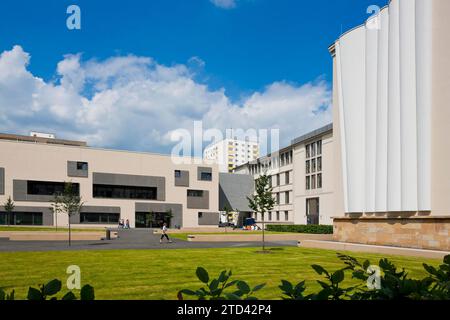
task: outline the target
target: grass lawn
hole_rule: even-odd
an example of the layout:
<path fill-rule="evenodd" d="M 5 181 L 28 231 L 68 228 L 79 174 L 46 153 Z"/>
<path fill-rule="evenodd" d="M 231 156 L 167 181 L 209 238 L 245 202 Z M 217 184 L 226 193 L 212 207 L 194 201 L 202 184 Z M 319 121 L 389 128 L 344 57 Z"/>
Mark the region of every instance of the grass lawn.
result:
<path fill-rule="evenodd" d="M 262 235 L 262 231 L 243 231 L 241 232 L 214 232 L 206 233 L 202 232 L 186 233 L 169 233 L 170 237 L 187 241 L 188 239 L 188 235 L 219 235 L 223 236 L 234 235 Z M 299 234 L 297 233 L 275 232 L 273 232 L 267 231 L 266 230 L 265 235 L 274 234 Z"/>
<path fill-rule="evenodd" d="M 320 278 L 309 265 L 319 264 L 331 271 L 337 270 L 344 265 L 337 259 L 335 251 L 297 248 L 283 248 L 274 250 L 272 254 L 256 254 L 257 248 L 227 248 L 219 249 L 142 250 L 31 252 L 0 253 L 0 287 L 8 289 L 15 288 L 17 299 L 25 299 L 28 288 L 58 277 L 64 284 L 67 278 L 66 269 L 69 265 L 80 265 L 82 284 L 91 284 L 95 289 L 97 299 L 176 299 L 177 290 L 187 288 L 196 289 L 201 286 L 195 275 L 196 266 L 203 266 L 215 276 L 223 269 L 232 269 L 234 278 L 248 281 L 252 286 L 262 283 L 268 284 L 257 296 L 262 299 L 280 299 L 280 292 L 278 288 L 281 278 L 295 282 L 306 279 L 308 287 L 318 289 L 318 284 L 314 281 Z M 391 256 L 390 258 L 397 266 L 406 268 L 412 277 L 420 277 L 425 274 L 422 267 L 422 262 L 437 266 L 441 261 L 425 259 Z M 383 257 L 379 255 L 350 253 L 354 257 L 362 259 L 368 258 L 373 264 Z"/>
<path fill-rule="evenodd" d="M 48 232 L 53 231 L 57 232 L 56 231 L 55 227 L 31 227 L 11 226 L 0 226 L 0 231 L 15 232 L 28 231 L 26 232 L 37 231 L 44 231 Z M 103 228 L 72 228 L 71 231 L 74 232 L 103 232 L 106 230 Z M 58 227 L 58 232 L 68 232 L 68 228 L 64 228 Z"/>

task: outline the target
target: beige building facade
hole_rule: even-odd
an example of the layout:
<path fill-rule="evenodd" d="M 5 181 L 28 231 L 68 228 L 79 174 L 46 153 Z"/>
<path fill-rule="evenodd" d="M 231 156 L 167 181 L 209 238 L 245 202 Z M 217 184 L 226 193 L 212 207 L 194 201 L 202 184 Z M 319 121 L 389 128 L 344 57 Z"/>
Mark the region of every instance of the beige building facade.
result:
<path fill-rule="evenodd" d="M 450 99 L 450 64 L 448 34 L 450 23 L 447 17 L 450 12 L 450 2 L 445 0 L 393 0 L 366 24 L 343 34 L 329 49 L 333 59 L 333 118 L 335 142 L 335 240 L 371 244 L 381 244 L 420 248 L 450 250 L 450 168 L 450 146 L 447 140 L 450 135 L 450 109 L 447 104 Z"/>
<path fill-rule="evenodd" d="M 72 182 L 84 203 L 81 214 L 71 217 L 71 224 L 83 226 L 117 226 L 119 219 L 129 220 L 131 227 L 159 227 L 162 222 L 167 222 L 168 213 L 173 216 L 170 220 L 171 227 L 217 227 L 219 220 L 218 196 L 219 176 L 217 165 L 202 165 L 201 159 L 184 158 L 174 162 L 170 156 L 154 154 L 90 148 L 84 143 L 20 136 L 0 135 L 0 202 L 2 206 L 10 196 L 15 204 L 14 212 L 7 222 L 4 207 L 0 207 L 0 224 L 64 226 L 68 226 L 68 218 L 64 215 L 55 216 L 50 209 L 54 193 L 62 190 L 65 182 Z M 153 219 L 148 219 L 149 212 L 153 214 Z"/>
<path fill-rule="evenodd" d="M 263 174 L 270 176 L 273 196 L 276 203 L 272 211 L 264 217 L 264 222 L 276 224 L 313 224 L 332 225 L 334 198 L 333 192 L 334 182 L 334 168 L 333 125 L 328 125 L 291 141 L 291 145 L 276 152 L 236 168 L 234 172 L 238 174 L 250 174 L 255 180 Z M 256 215 L 256 221 L 262 221 L 261 216 Z"/>

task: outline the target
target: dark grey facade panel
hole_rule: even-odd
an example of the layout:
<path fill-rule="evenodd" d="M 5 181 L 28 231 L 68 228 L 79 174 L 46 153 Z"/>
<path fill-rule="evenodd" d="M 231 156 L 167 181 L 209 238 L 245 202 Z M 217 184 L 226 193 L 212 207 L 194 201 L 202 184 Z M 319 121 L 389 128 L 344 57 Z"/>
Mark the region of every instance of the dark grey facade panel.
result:
<path fill-rule="evenodd" d="M 247 206 L 249 205 L 247 197 L 253 196 L 254 191 L 254 180 L 252 176 L 248 175 L 239 174 L 219 173 L 219 209 L 223 211 L 225 207 L 243 212 L 249 212 L 253 211 Z"/>
<path fill-rule="evenodd" d="M 67 161 L 67 173 L 68 177 L 76 177 L 87 178 L 88 176 L 88 170 L 79 170 L 77 167 L 77 161 Z"/>
<path fill-rule="evenodd" d="M 203 190 L 203 196 L 201 197 L 192 197 L 188 196 L 187 199 L 187 208 L 190 209 L 204 209 L 208 210 L 209 208 L 209 191 L 207 190 Z"/>
<path fill-rule="evenodd" d="M 54 200 L 54 196 L 44 195 L 29 195 L 28 192 L 28 181 L 26 180 L 13 180 L 13 200 L 16 201 L 23 201 L 44 202 L 53 202 Z"/>
<path fill-rule="evenodd" d="M 4 168 L 0 168 L 0 195 L 4 195 L 5 193 L 5 170 Z"/>
<path fill-rule="evenodd" d="M 220 215 L 218 212 L 214 213 L 208 212 L 201 212 L 200 214 L 199 212 L 198 223 L 201 226 L 218 226 L 220 221 Z"/>
<path fill-rule="evenodd" d="M 189 187 L 189 171 L 180 171 L 180 177 L 175 177 L 175 186 L 180 187 Z"/>
<path fill-rule="evenodd" d="M 208 173 L 212 174 L 212 168 L 210 167 L 198 167 L 197 170 L 197 180 L 202 181 L 201 177 L 202 173 Z"/>
<path fill-rule="evenodd" d="M 135 202 L 135 212 L 149 212 L 147 213 L 154 212 L 163 213 L 172 210 L 173 219 L 171 219 L 171 225 L 183 226 L 183 208 L 182 204 L 160 203 L 143 203 Z"/>
<path fill-rule="evenodd" d="M 93 172 L 93 184 L 110 185 L 128 186 L 149 187 L 157 187 L 157 201 L 165 201 L 166 196 L 165 185 L 165 177 L 150 176 L 128 175 L 123 174 L 101 173 Z"/>

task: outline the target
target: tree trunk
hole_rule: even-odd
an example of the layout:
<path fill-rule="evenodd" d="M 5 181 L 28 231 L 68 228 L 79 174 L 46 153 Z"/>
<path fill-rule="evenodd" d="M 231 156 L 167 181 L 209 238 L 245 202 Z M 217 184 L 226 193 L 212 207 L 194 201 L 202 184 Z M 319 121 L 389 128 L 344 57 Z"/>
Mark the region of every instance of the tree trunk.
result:
<path fill-rule="evenodd" d="M 69 246 L 71 246 L 71 228 L 70 215 L 69 218 Z"/>
<path fill-rule="evenodd" d="M 265 250 L 265 226 L 264 217 L 263 215 L 262 226 L 262 235 L 263 249 L 263 253 Z"/>

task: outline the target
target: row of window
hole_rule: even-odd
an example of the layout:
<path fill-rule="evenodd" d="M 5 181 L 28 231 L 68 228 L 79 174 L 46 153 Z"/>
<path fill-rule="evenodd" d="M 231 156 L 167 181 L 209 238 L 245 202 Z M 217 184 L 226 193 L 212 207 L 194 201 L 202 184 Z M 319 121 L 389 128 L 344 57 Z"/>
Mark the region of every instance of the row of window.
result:
<path fill-rule="evenodd" d="M 306 158 L 308 159 L 322 154 L 322 140 L 319 140 L 317 141 L 306 145 Z"/>
<path fill-rule="evenodd" d="M 201 172 L 200 180 L 203 181 L 212 181 L 212 173 L 210 172 Z M 181 178 L 182 176 L 182 171 L 180 170 L 175 170 L 174 172 L 175 178 Z"/>
<path fill-rule="evenodd" d="M 279 157 L 274 157 L 267 160 L 262 161 L 256 164 L 249 164 L 249 171 L 251 175 L 253 175 L 261 173 L 268 170 L 269 169 L 273 169 L 281 167 L 286 166 L 293 163 L 293 151 L 291 150 L 281 154 Z"/>
<path fill-rule="evenodd" d="M 13 212 L 8 215 L 6 212 L 0 212 L 0 225 L 43 225 L 43 214 L 41 213 L 29 212 Z"/>
<path fill-rule="evenodd" d="M 285 191 L 287 192 L 284 192 L 285 196 L 285 203 L 283 204 L 290 204 L 290 198 L 289 193 L 290 195 L 289 191 Z M 280 193 L 276 193 L 275 196 L 275 200 L 277 205 L 280 205 L 281 204 L 280 197 Z"/>
<path fill-rule="evenodd" d="M 322 171 L 322 157 L 319 157 L 309 160 L 306 161 L 306 174 L 308 174 Z"/>
<path fill-rule="evenodd" d="M 93 184 L 93 198 L 120 199 L 130 199 L 153 200 L 157 200 L 157 187 L 129 186 L 113 185 Z M 65 183 L 61 182 L 28 181 L 27 189 L 29 195 L 41 195 L 52 196 L 56 194 L 60 194 L 64 192 Z M 187 197 L 203 197 L 205 191 L 201 190 L 187 190 Z M 80 191 L 79 184 L 73 183 L 72 185 L 74 194 L 79 195 Z M 207 176 L 203 178 L 207 178 Z"/>
<path fill-rule="evenodd" d="M 307 176 L 306 179 L 306 190 L 322 189 L 322 174 L 320 173 L 321 174 Z"/>
<path fill-rule="evenodd" d="M 281 221 L 280 212 L 281 211 L 278 211 L 274 212 L 269 212 L 267 218 L 269 219 L 266 221 Z M 284 221 L 289 221 L 289 213 L 288 211 L 284 211 Z M 260 220 L 263 220 L 262 214 L 254 213 L 255 220 L 259 221 L 258 218 L 258 217 L 262 219 Z"/>
<path fill-rule="evenodd" d="M 270 187 L 275 186 L 281 186 L 280 174 L 276 174 L 276 175 L 271 176 L 271 178 L 269 181 Z M 286 185 L 290 184 L 290 172 L 286 172 L 284 173 L 285 179 L 284 184 Z M 273 185 L 273 180 L 275 180 L 275 185 Z"/>

